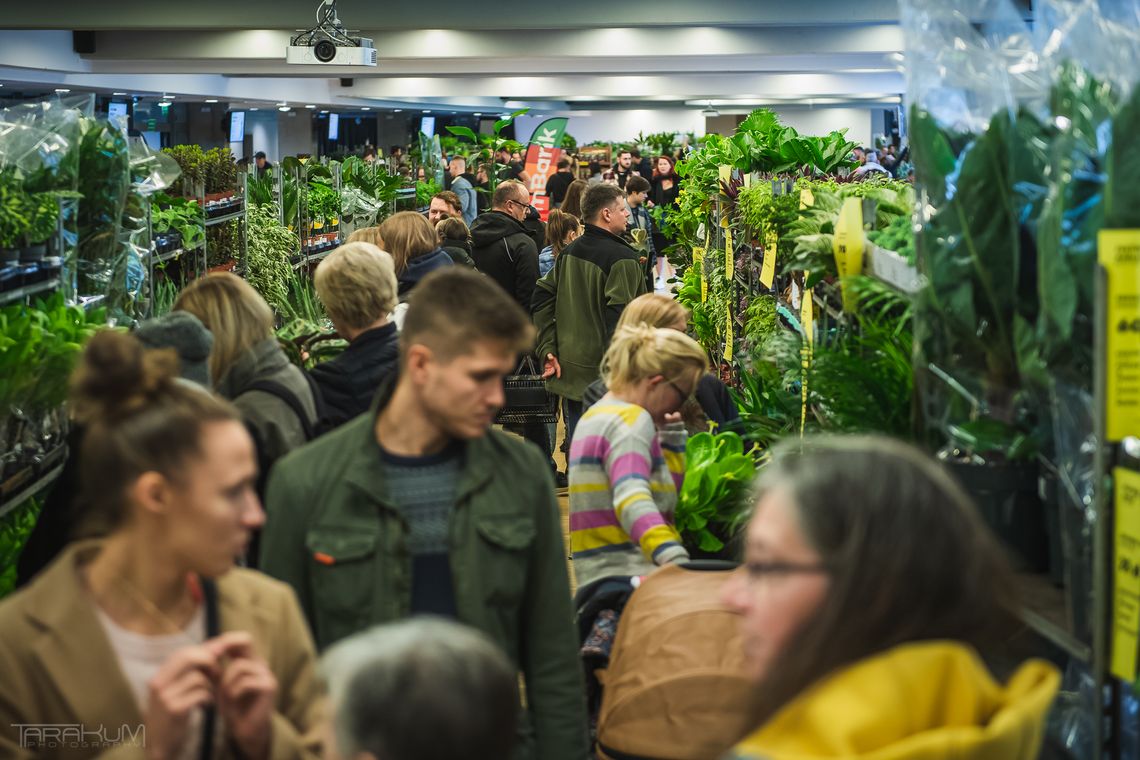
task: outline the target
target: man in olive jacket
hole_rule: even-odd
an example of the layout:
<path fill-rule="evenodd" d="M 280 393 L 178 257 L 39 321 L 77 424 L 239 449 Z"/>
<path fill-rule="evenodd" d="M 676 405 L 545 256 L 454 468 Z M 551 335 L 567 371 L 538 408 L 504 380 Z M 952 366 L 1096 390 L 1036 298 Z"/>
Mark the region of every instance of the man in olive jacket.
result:
<path fill-rule="evenodd" d="M 450 267 L 428 275 L 413 292 L 400 337 L 400 373 L 381 389 L 371 412 L 285 457 L 272 472 L 266 504 L 267 522 L 262 543 L 262 569 L 294 587 L 320 649 L 371 626 L 421 613 L 450 617 L 484 632 L 503 649 L 525 678 L 527 710 L 521 716 L 516 760 L 585 760 L 589 749 L 584 691 L 559 512 L 552 479 L 537 449 L 489 427 L 504 401 L 503 377 L 515 368 L 518 353 L 530 347 L 534 335 L 525 313 L 494 282 L 467 268 Z"/>
<path fill-rule="evenodd" d="M 536 353 L 544 358 L 549 390 L 562 396 L 568 440 L 572 440 L 577 421 L 582 413 L 582 397 L 587 387 L 599 378 L 599 366 L 624 308 L 631 301 L 648 290 L 637 252 L 618 236 L 625 232 L 630 213 L 622 189 L 612 185 L 601 184 L 590 187 L 583 196 L 582 211 L 586 222 L 584 234 L 560 252 L 552 270 L 537 283 L 532 304 L 534 321 L 539 331 Z"/>

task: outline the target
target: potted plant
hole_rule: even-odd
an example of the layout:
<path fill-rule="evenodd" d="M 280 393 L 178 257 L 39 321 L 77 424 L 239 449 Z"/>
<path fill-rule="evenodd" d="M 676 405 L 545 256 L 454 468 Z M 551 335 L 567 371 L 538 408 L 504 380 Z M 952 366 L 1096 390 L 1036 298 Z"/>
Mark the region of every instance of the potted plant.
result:
<path fill-rule="evenodd" d="M 12 289 L 20 285 L 20 249 L 24 244 L 27 232 L 31 225 L 32 211 L 30 200 L 13 173 L 0 174 L 0 291 Z"/>

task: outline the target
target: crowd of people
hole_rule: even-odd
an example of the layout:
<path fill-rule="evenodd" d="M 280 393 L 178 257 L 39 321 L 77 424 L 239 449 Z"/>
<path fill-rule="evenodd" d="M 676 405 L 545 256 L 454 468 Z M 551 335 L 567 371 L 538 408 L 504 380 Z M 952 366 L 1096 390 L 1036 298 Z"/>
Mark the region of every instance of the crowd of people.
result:
<path fill-rule="evenodd" d="M 597 629 L 574 602 L 567 550 L 580 599 L 617 578 L 630 589 L 662 567 L 690 567 L 691 553 L 674 524 L 689 432 L 732 423 L 739 413 L 700 346 L 686 334 L 689 315 L 668 293 L 652 292 L 652 252 L 656 231 L 639 211 L 675 200 L 679 184 L 668 156 L 658 159 L 653 182 L 636 172 L 633 153 L 619 155 L 616 181 L 564 180 L 560 206 L 536 226 L 527 185 L 505 176 L 469 225 L 463 184 L 434 196 L 426 214 L 404 211 L 354 235 L 314 270 L 316 292 L 347 350 L 308 372 L 291 363 L 273 338 L 274 314 L 255 289 L 233 274 L 210 274 L 184 290 L 170 313 L 130 334 L 105 330 L 90 340 L 71 384 L 77 438 L 58 499 L 43 510 L 58 542 L 39 545 L 20 568 L 22 590 L 0 604 L 0 757 L 88 759 L 115 747 L 145 758 L 586 760 L 594 752 L 581 648 Z M 741 758 L 1035 758 L 1059 677 L 1053 666 L 1033 660 L 997 674 L 982 659 L 1001 646 L 1017 605 L 1008 562 L 959 485 L 933 460 L 901 444 L 878 438 L 800 439 L 773 451 L 755 486 L 739 564 L 723 585 L 720 604 L 733 612 L 754 697 L 739 704 L 740 734 L 723 737 L 717 756 Z M 532 356 L 560 402 L 569 471 L 557 471 L 555 436 L 544 422 L 503 431 L 493 421 L 506 402 L 503 380 Z M 649 701 L 643 730 L 687 719 Z M 82 727 L 80 738 L 43 731 L 44 725 Z M 567 497 L 568 548 L 558 496 Z"/>

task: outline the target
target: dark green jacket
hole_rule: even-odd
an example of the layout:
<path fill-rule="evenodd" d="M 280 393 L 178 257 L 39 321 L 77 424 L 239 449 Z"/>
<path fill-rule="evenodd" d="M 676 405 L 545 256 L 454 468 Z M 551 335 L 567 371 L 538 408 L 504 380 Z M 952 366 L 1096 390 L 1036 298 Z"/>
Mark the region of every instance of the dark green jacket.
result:
<path fill-rule="evenodd" d="M 450 524 L 451 567 L 459 619 L 489 635 L 509 656 L 525 677 L 528 714 L 523 714 L 519 760 L 586 760 L 588 747 L 584 690 L 559 511 L 550 472 L 537 448 L 493 429 L 482 438 L 467 441 L 456 506 Z M 405 546 L 407 524 L 398 505 L 387 500 L 380 448 L 374 433 L 376 418 L 391 396 L 394 382 L 383 387 L 372 410 L 286 457 L 272 470 L 266 502 L 268 518 L 261 545 L 262 569 L 294 587 L 320 649 L 370 626 L 408 617 L 411 600 L 411 557 Z"/>
<path fill-rule="evenodd" d="M 538 331 L 537 355 L 543 360 L 548 353 L 556 356 L 561 366 L 561 378 L 550 378 L 547 385 L 551 392 L 575 400 L 581 400 L 586 388 L 599 378 L 599 366 L 624 308 L 632 300 L 648 290 L 637 252 L 622 239 L 599 227 L 587 224 L 583 235 L 564 249 L 556 259 L 554 268 L 537 282 L 533 302 L 533 318 Z"/>

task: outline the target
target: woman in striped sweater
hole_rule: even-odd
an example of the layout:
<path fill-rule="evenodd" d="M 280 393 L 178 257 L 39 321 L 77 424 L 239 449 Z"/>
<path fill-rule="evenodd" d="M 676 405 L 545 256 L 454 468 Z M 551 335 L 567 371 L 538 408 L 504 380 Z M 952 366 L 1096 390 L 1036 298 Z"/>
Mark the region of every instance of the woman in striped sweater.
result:
<path fill-rule="evenodd" d="M 581 588 L 608 576 L 646 575 L 660 565 L 689 559 L 672 521 L 684 468 L 685 431 L 677 411 L 693 394 L 701 377 L 707 370 L 707 358 L 701 346 L 681 332 L 639 324 L 619 328 L 603 360 L 600 373 L 610 391 L 581 418 L 571 444 L 569 471 L 571 545 L 577 582 Z"/>

